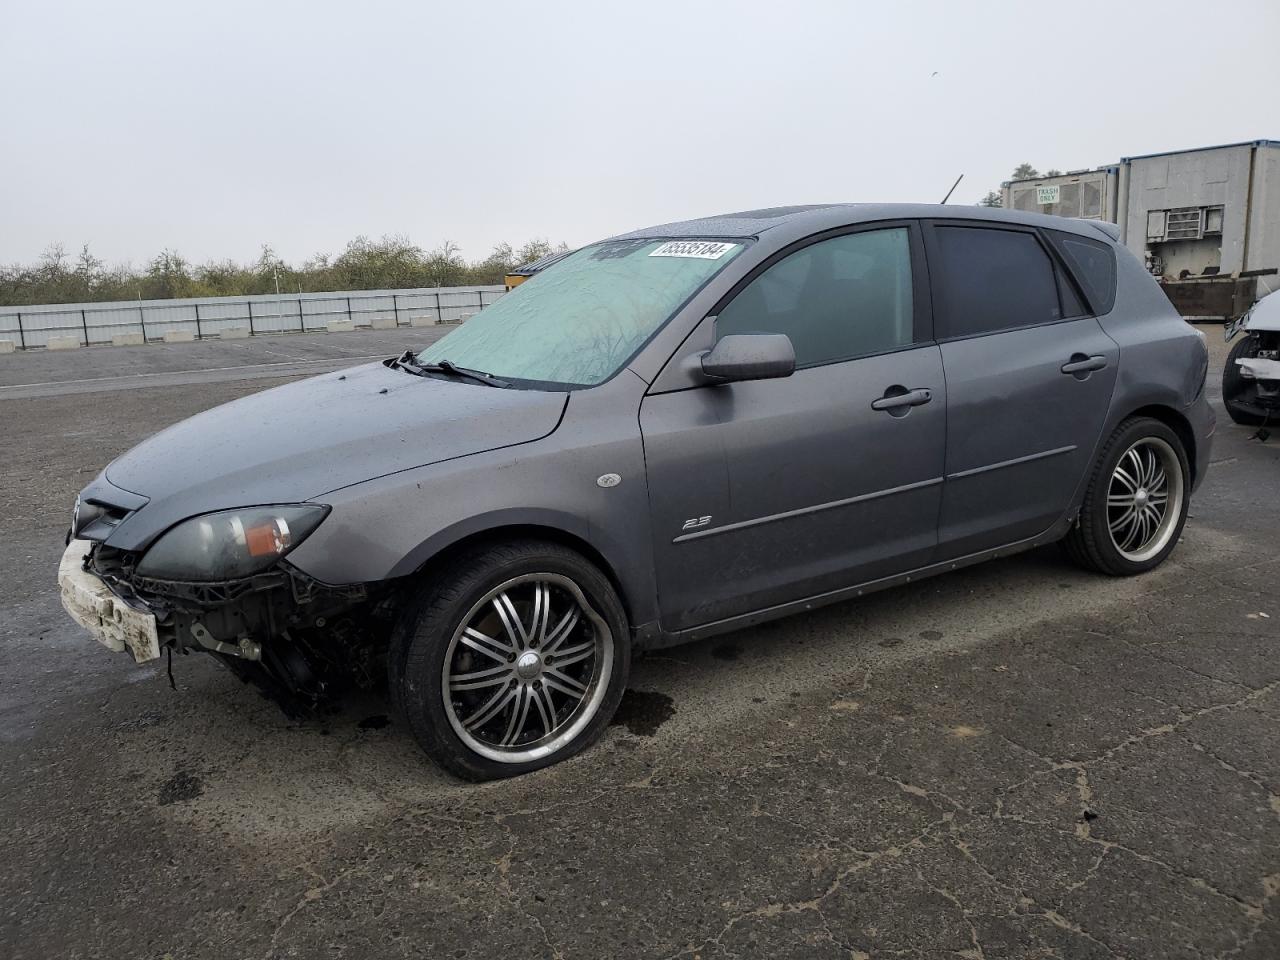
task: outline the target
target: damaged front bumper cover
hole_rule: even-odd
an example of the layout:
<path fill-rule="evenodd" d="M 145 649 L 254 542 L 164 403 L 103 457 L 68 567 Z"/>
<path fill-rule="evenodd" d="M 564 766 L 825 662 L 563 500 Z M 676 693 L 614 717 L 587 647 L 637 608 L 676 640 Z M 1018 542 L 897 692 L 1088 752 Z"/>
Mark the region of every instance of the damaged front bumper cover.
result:
<path fill-rule="evenodd" d="M 197 651 L 211 654 L 239 678 L 260 688 L 291 716 L 300 716 L 352 685 L 371 690 L 385 673 L 384 654 L 398 604 L 398 586 L 388 581 L 372 591 L 367 584 L 331 585 L 318 582 L 283 562 L 268 570 L 239 580 L 212 582 L 165 581 L 136 574 L 136 556 L 87 539 L 69 541 L 58 570 L 63 605 L 72 618 L 108 649 L 128 652 L 139 665 L 157 659 L 163 651 L 179 655 Z"/>
<path fill-rule="evenodd" d="M 106 582 L 85 567 L 85 560 L 94 544 L 90 541 L 72 539 L 60 560 L 58 576 L 62 605 L 69 615 L 101 643 L 115 652 L 129 651 L 135 661 L 140 664 L 160 658 L 160 646 L 157 619 L 153 613 L 133 606 L 114 594 Z"/>
<path fill-rule="evenodd" d="M 1247 378 L 1266 381 L 1268 380 L 1280 382 L 1280 360 L 1257 358 L 1241 358 L 1236 361 L 1241 371 L 1241 375 Z"/>

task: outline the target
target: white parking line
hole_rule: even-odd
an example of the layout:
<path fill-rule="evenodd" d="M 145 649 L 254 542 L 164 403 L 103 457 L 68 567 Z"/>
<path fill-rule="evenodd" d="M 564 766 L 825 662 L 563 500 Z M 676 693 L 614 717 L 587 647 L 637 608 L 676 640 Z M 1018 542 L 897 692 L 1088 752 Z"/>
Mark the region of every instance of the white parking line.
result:
<path fill-rule="evenodd" d="M 260 352 L 284 358 L 294 361 L 306 361 L 308 358 L 304 356 L 299 356 L 289 353 L 273 350 L 263 347 L 259 347 L 257 352 Z"/>

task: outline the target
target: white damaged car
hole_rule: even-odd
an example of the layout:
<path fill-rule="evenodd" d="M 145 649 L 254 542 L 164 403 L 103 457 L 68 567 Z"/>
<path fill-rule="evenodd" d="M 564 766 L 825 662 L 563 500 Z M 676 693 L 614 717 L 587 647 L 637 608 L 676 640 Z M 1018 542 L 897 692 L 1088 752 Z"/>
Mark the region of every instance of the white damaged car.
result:
<path fill-rule="evenodd" d="M 1249 311 L 1225 328 L 1226 341 L 1230 341 L 1241 332 L 1247 334 L 1231 348 L 1223 374 L 1222 385 L 1223 402 L 1233 422 L 1244 425 L 1262 425 L 1270 421 L 1280 422 L 1280 292 L 1275 292 L 1257 301 Z"/>

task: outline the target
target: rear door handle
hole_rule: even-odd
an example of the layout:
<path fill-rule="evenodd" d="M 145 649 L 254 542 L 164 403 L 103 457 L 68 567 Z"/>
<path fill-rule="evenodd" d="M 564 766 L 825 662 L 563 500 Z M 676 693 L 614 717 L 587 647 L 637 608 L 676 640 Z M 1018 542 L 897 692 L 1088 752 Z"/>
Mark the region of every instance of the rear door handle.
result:
<path fill-rule="evenodd" d="M 884 395 L 871 403 L 872 410 L 883 411 L 891 411 L 920 405 L 930 402 L 933 393 L 927 388 L 919 388 L 908 390 L 900 386 L 894 386 L 887 389 Z"/>
<path fill-rule="evenodd" d="M 1061 373 L 1071 375 L 1091 372 L 1103 369 L 1108 365 L 1105 357 L 1100 355 L 1090 356 L 1077 353 L 1072 355 L 1071 360 L 1061 366 Z"/>

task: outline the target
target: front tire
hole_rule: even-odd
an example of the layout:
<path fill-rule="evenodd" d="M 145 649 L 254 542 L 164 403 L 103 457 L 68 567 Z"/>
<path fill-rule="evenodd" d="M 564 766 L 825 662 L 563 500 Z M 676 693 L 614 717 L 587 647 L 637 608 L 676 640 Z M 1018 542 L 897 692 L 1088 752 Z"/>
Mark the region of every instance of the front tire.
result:
<path fill-rule="evenodd" d="M 580 554 L 552 542 L 527 541 L 479 549 L 462 557 L 401 615 L 388 664 L 392 700 L 424 750 L 442 767 L 467 780 L 487 780 L 513 776 L 548 766 L 581 751 L 601 736 L 623 695 L 630 667 L 629 627 L 622 605 L 609 579 Z"/>
<path fill-rule="evenodd" d="M 1135 417 L 1122 422 L 1105 444 L 1089 480 L 1078 520 L 1063 542 L 1070 557 L 1084 568 L 1116 577 L 1140 574 L 1161 564 L 1175 548 L 1186 520 L 1191 488 L 1188 457 L 1180 439 L 1172 429 L 1154 418 Z"/>

